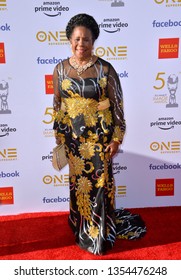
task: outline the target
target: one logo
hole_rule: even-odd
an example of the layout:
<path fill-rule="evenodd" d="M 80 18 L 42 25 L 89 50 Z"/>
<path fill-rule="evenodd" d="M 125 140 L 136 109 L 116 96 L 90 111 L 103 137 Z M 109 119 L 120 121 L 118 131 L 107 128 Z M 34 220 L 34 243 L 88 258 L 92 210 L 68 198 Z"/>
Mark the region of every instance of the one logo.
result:
<path fill-rule="evenodd" d="M 54 31 L 56 32 L 50 31 L 47 32 L 43 31 L 38 31 L 36 35 L 36 39 L 41 43 L 47 42 L 50 45 L 60 45 L 69 44 L 69 42 L 66 36 L 66 32 L 64 31 Z"/>
<path fill-rule="evenodd" d="M 53 82 L 53 75 L 45 75 L 45 90 L 46 94 L 53 94 L 54 93 Z"/>
<path fill-rule="evenodd" d="M 0 205 L 13 204 L 14 204 L 14 198 L 13 187 L 9 187 L 11 186 L 7 187 L 1 187 L 0 190 Z"/>
<path fill-rule="evenodd" d="M 11 114 L 11 110 L 9 108 L 8 103 L 9 87 L 9 83 L 3 80 L 0 83 L 0 104 L 1 102 L 0 107 L 0 114 Z"/>
<path fill-rule="evenodd" d="M 165 142 L 159 142 L 155 141 L 150 144 L 150 148 L 153 152 L 168 153 L 179 153 L 180 151 L 180 141 L 168 141 L 167 143 Z"/>
<path fill-rule="evenodd" d="M 7 6 L 6 1 L 7 0 L 0 0 L 0 10 L 2 10 L 2 11 L 7 9 L 6 6 Z"/>
<path fill-rule="evenodd" d="M 155 195 L 158 196 L 174 196 L 174 179 L 172 178 L 168 178 L 170 179 L 156 179 L 155 184 Z"/>
<path fill-rule="evenodd" d="M 176 93 L 178 86 L 178 76 L 174 75 L 176 74 L 171 74 L 168 78 L 167 82 L 167 86 L 169 93 L 169 103 L 165 106 L 168 108 L 178 107 L 178 105 L 176 101 Z"/>
<path fill-rule="evenodd" d="M 177 7 L 181 6 L 181 0 L 154 0 L 156 4 L 165 4 L 166 7 Z"/>
<path fill-rule="evenodd" d="M 106 57 L 107 60 L 122 60 L 127 59 L 127 46 L 116 46 L 112 47 L 97 47 L 95 51 L 95 54 L 99 57 Z"/>
<path fill-rule="evenodd" d="M 116 193 L 116 197 L 125 197 L 126 195 L 126 186 L 117 186 L 116 189 L 117 190 Z"/>
<path fill-rule="evenodd" d="M 111 3 L 111 7 L 123 7 L 125 5 L 123 1 L 121 0 L 115 0 Z"/>
<path fill-rule="evenodd" d="M 43 183 L 46 185 L 52 185 L 52 183 L 55 187 L 59 186 L 63 187 L 61 186 L 69 186 L 69 174 L 62 174 L 58 176 L 56 175 L 53 176 L 49 175 L 45 175 L 43 178 Z"/>
<path fill-rule="evenodd" d="M 162 130 L 168 130 L 173 129 L 178 126 L 181 126 L 181 121 L 177 121 L 172 117 L 160 117 L 162 118 L 158 118 L 158 120 L 150 123 L 150 127 L 152 128 L 156 127 Z"/>
<path fill-rule="evenodd" d="M 0 152 L 0 161 L 4 161 L 17 160 L 17 149 L 15 148 L 10 148 L 6 149 L 1 149 Z"/>
<path fill-rule="evenodd" d="M 5 62 L 6 64 L 5 54 L 5 50 L 4 43 L 0 42 L 0 63 L 4 64 Z"/>
<path fill-rule="evenodd" d="M 35 9 L 35 13 L 40 13 L 40 12 L 47 16 L 52 17 L 61 16 L 62 12 L 66 12 L 69 11 L 69 7 L 65 7 L 61 5 L 60 6 L 60 2 L 50 2 L 52 1 L 46 2 L 44 0 L 41 6 L 36 6 Z"/>
<path fill-rule="evenodd" d="M 16 128 L 12 128 L 10 127 L 6 124 L 0 124 L 0 137 L 10 136 L 9 135 L 9 134 L 17 131 Z"/>
<path fill-rule="evenodd" d="M 178 58 L 179 50 L 179 38 L 167 38 L 165 39 L 159 39 L 159 48 L 158 57 L 159 59 L 170 58 Z"/>
<path fill-rule="evenodd" d="M 99 24 L 100 29 L 103 29 L 105 32 L 112 33 L 120 32 L 122 30 L 120 29 L 126 28 L 128 27 L 128 23 L 126 23 L 120 22 L 120 19 L 118 18 L 106 18 L 106 20 L 105 18 L 101 24 Z"/>

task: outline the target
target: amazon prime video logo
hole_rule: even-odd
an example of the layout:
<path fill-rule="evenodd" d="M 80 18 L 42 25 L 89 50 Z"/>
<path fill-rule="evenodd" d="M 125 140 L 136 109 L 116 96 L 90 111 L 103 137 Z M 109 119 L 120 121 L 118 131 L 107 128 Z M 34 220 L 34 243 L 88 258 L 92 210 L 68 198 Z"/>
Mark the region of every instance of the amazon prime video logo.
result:
<path fill-rule="evenodd" d="M 53 2 L 52 1 L 46 2 L 44 0 L 41 6 L 35 6 L 34 11 L 35 9 L 35 13 L 42 13 L 47 16 L 52 17 L 61 16 L 62 14 L 62 12 L 66 12 L 69 11 L 69 7 L 62 6 L 60 2 L 59 1 Z"/>
<path fill-rule="evenodd" d="M 119 32 L 124 29 L 122 28 L 126 28 L 128 27 L 128 23 L 121 22 L 119 18 L 106 18 L 100 23 L 102 24 L 99 24 L 100 29 L 102 29 L 106 32 L 111 33 Z"/>
<path fill-rule="evenodd" d="M 2 137 L 9 136 L 11 132 L 12 133 L 14 133 L 18 130 L 15 128 L 9 127 L 8 124 L 6 124 L 0 123 L 0 137 Z"/>
<path fill-rule="evenodd" d="M 162 130 L 167 130 L 174 129 L 176 127 L 180 127 L 181 125 L 181 120 L 175 120 L 174 117 L 159 117 L 157 121 L 153 121 L 150 123 L 150 127 L 152 128 L 156 127 Z"/>

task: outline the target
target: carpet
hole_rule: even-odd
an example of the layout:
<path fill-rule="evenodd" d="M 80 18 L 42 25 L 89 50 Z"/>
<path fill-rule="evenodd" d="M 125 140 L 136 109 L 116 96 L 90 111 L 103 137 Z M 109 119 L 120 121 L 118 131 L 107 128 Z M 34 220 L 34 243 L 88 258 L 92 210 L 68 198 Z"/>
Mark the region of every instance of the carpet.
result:
<path fill-rule="evenodd" d="M 181 207 L 161 207 L 129 209 L 132 213 L 141 215 L 147 226 L 147 233 L 143 238 L 136 240 L 125 240 L 117 239 L 114 247 L 105 255 L 101 256 L 97 256 L 82 250 L 75 244 L 74 236 L 68 225 L 68 212 L 56 212 L 34 213 L 30 213 L 7 216 L 0 216 L 0 259 L 3 260 L 180 260 L 181 258 Z"/>

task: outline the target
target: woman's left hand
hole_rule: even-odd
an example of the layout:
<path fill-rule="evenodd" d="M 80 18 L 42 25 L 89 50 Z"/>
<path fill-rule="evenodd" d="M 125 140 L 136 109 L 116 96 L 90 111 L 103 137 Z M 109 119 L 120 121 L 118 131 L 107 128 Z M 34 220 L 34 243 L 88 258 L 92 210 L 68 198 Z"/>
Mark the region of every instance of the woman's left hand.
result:
<path fill-rule="evenodd" d="M 106 147 L 105 152 L 109 152 L 110 156 L 111 159 L 117 152 L 119 147 L 119 143 L 115 141 L 111 141 L 109 145 Z"/>

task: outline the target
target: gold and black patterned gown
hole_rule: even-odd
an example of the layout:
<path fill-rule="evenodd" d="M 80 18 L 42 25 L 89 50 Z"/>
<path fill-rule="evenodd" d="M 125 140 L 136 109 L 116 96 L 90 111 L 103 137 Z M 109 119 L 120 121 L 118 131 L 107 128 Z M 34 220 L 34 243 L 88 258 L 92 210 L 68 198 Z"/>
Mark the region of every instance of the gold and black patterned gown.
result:
<path fill-rule="evenodd" d="M 108 154 L 105 150 L 110 141 L 114 140 L 122 142 L 125 131 L 125 124 L 123 108 L 123 98 L 121 86 L 118 75 L 110 63 L 98 57 L 94 64 L 79 76 L 76 71 L 71 65 L 68 58 L 64 60 L 55 67 L 53 76 L 54 92 L 54 107 L 55 113 L 54 130 L 64 144 L 69 165 L 70 210 L 69 219 L 69 223 L 75 235 L 76 243 L 82 248 L 94 254 L 100 255 L 113 246 L 117 235 L 124 238 L 136 238 L 144 234 L 145 230 L 144 225 L 138 226 L 133 225 L 134 228 L 131 234 L 130 233 L 130 214 L 122 210 L 115 210 L 115 188 L 112 170 L 112 162 Z M 119 221 L 123 216 L 125 217 L 123 225 Z M 115 224 L 119 224 L 119 229 Z"/>

